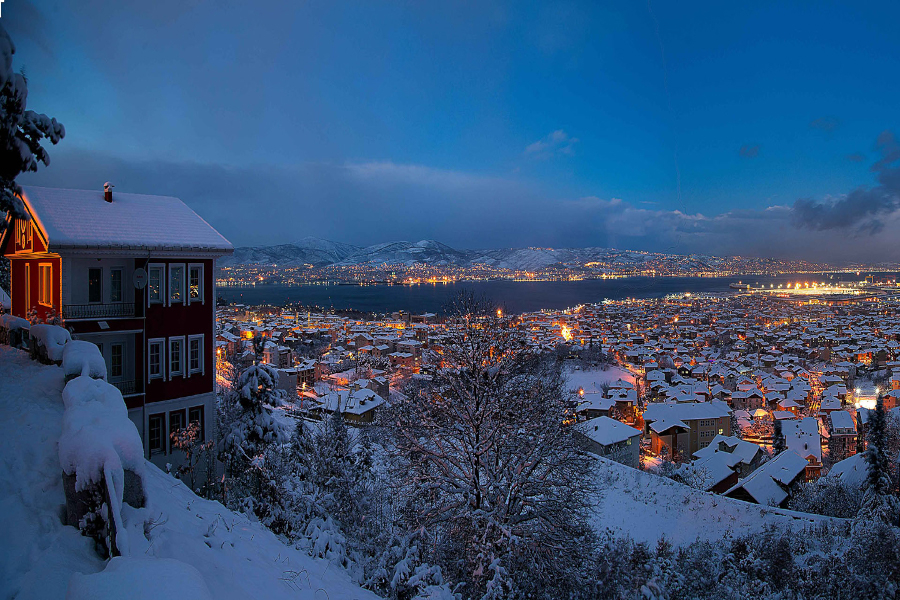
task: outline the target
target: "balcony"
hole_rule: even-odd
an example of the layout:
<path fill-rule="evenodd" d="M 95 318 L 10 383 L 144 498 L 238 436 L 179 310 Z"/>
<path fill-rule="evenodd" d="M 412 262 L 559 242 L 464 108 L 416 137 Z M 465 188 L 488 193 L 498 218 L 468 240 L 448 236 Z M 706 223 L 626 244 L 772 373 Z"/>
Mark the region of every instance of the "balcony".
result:
<path fill-rule="evenodd" d="M 134 303 L 128 302 L 121 302 L 121 303 L 68 305 L 63 305 L 62 315 L 64 319 L 91 319 L 114 318 L 126 318 L 135 316 L 135 307 Z"/>
<path fill-rule="evenodd" d="M 134 395 L 143 393 L 137 389 L 137 382 L 133 380 L 126 380 L 124 381 L 110 381 L 109 383 L 117 388 L 121 393 L 123 397 L 125 396 Z"/>

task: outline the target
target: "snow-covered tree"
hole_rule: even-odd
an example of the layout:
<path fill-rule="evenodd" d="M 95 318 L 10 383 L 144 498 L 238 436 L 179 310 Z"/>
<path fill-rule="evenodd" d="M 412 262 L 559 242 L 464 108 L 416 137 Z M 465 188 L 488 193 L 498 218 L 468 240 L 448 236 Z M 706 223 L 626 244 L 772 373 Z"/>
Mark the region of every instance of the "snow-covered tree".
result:
<path fill-rule="evenodd" d="M 498 316 L 493 306 L 466 293 L 454 299 L 442 356 L 443 366 L 428 384 L 417 387 L 390 417 L 398 456 L 395 475 L 403 497 L 402 519 L 409 531 L 424 528 L 431 543 L 423 552 L 429 562 L 441 566 L 446 575 L 464 587 L 466 596 L 508 597 L 514 587 L 522 593 L 531 585 L 558 577 L 579 560 L 587 545 L 583 543 L 583 511 L 590 491 L 589 459 L 578 449 L 570 428 L 564 426 L 566 403 L 559 367 L 553 355 L 541 358 L 527 352 L 513 321 Z"/>
<path fill-rule="evenodd" d="M 774 430 L 773 439 L 773 454 L 776 456 L 787 449 L 786 439 L 783 433 L 782 424 L 781 420 L 775 420 L 773 426 Z"/>
<path fill-rule="evenodd" d="M 220 401 L 219 419 L 223 434 L 218 444 L 218 453 L 226 468 L 225 502 L 233 507 L 259 514 L 262 510 L 258 504 L 272 504 L 274 491 L 273 471 L 279 457 L 278 446 L 288 441 L 290 432 L 273 414 L 273 409 L 283 403 L 285 394 L 283 390 L 276 389 L 278 372 L 268 365 L 255 364 L 245 369 L 238 378 L 236 389 L 229 392 Z"/>
<path fill-rule="evenodd" d="M 867 447 L 864 456 L 867 467 L 867 475 L 864 502 L 858 518 L 862 520 L 874 520 L 893 525 L 897 520 L 897 499 L 891 494 L 892 486 L 887 451 L 887 430 L 886 417 L 883 401 L 883 396 L 878 394 L 875 410 L 870 413 L 867 434 Z"/>
<path fill-rule="evenodd" d="M 21 189 L 14 180 L 23 172 L 37 171 L 39 162 L 49 166 L 50 158 L 42 144 L 45 138 L 55 145 L 65 136 L 65 128 L 56 119 L 26 109 L 27 97 L 27 81 L 25 75 L 13 71 L 12 60 L 15 53 L 15 46 L 5 29 L 0 24 L 0 214 L 8 213 L 17 218 L 28 219 L 21 197 Z M 0 219 L 0 233 L 6 227 L 6 222 Z"/>

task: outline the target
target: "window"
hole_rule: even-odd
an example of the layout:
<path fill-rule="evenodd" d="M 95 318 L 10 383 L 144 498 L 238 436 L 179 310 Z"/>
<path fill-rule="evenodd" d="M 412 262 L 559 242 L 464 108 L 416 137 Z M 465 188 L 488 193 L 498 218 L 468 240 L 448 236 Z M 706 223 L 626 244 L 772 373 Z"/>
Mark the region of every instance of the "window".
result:
<path fill-rule="evenodd" d="M 169 413 L 169 431 L 170 435 L 181 429 L 185 427 L 185 410 L 177 410 Z"/>
<path fill-rule="evenodd" d="M 148 379 L 163 378 L 163 351 L 164 339 L 151 339 L 148 343 Z"/>
<path fill-rule="evenodd" d="M 165 298 L 164 284 L 165 280 L 164 274 L 165 272 L 165 266 L 160 264 L 151 264 L 148 268 L 148 283 L 147 288 L 148 304 L 159 303 L 163 303 Z"/>
<path fill-rule="evenodd" d="M 188 337 L 188 350 L 189 354 L 188 359 L 188 374 L 202 373 L 204 371 L 203 348 L 203 335 L 198 335 Z"/>
<path fill-rule="evenodd" d="M 102 268 L 88 268 L 88 303 L 102 303 Z"/>
<path fill-rule="evenodd" d="M 199 302 L 204 302 L 203 277 L 203 264 L 190 264 L 188 270 L 188 303 Z"/>
<path fill-rule="evenodd" d="M 123 344 L 120 343 L 116 344 L 111 344 L 110 369 L 110 376 L 114 378 L 121 378 L 124 372 L 123 365 L 124 351 Z"/>
<path fill-rule="evenodd" d="M 184 288 L 185 270 L 184 265 L 169 265 L 169 304 L 184 302 Z"/>
<path fill-rule="evenodd" d="M 123 302 L 123 269 L 119 268 L 110 269 L 110 302 Z"/>
<path fill-rule="evenodd" d="M 155 414 L 149 416 L 148 425 L 148 445 L 151 454 L 158 453 L 163 453 L 165 450 L 162 437 L 164 428 L 165 414 Z"/>
<path fill-rule="evenodd" d="M 52 306 L 52 264 L 39 264 L 39 303 L 45 306 Z"/>
<path fill-rule="evenodd" d="M 170 379 L 175 376 L 184 376 L 183 361 L 183 355 L 184 337 L 178 338 L 169 338 L 169 377 Z"/>
<path fill-rule="evenodd" d="M 26 311 L 30 310 L 32 306 L 31 299 L 31 279 L 30 275 L 31 271 L 31 264 L 26 262 L 25 267 L 25 299 Z"/>
<path fill-rule="evenodd" d="M 202 442 L 205 441 L 204 418 L 204 405 L 189 408 L 189 423 L 197 423 L 199 427 L 198 430 L 198 441 Z"/>

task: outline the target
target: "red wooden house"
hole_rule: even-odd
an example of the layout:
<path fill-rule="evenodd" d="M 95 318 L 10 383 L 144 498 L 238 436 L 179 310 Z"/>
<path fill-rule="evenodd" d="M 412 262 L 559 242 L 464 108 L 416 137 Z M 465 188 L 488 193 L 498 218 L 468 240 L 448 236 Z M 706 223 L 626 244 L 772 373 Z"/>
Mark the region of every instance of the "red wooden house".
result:
<path fill-rule="evenodd" d="M 95 342 L 107 362 L 108 380 L 122 391 L 131 417 L 142 436 L 147 457 L 160 464 L 172 461 L 169 433 L 194 421 L 199 423 L 205 437 L 210 437 L 215 419 L 215 305 L 214 270 L 216 258 L 234 251 L 231 244 L 178 198 L 97 191 L 26 187 L 22 198 L 31 220 L 11 220 L 0 242 L 0 250 L 11 262 L 11 313 L 22 318 L 33 308 L 42 319 L 54 311 L 63 317 L 74 338 Z"/>

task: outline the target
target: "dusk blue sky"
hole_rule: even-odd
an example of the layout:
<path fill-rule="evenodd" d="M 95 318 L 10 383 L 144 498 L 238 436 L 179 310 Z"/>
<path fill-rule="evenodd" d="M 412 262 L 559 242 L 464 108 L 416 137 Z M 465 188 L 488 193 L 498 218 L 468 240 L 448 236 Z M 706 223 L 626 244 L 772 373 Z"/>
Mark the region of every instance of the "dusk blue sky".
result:
<path fill-rule="evenodd" d="M 5 0 L 0 21 L 18 46 L 14 64 L 29 76 L 29 107 L 63 121 L 68 136 L 51 151 L 52 166 L 20 183 L 98 189 L 109 179 L 122 191 L 178 195 L 237 245 L 282 243 L 309 235 L 362 245 L 392 240 L 433 238 L 461 248 L 520 246 L 601 246 L 679 252 L 738 253 L 833 260 L 900 260 L 898 149 L 891 132 L 899 132 L 900 3 L 673 2 L 552 3 L 498 2 L 258 2 L 236 1 L 73 2 Z"/>

